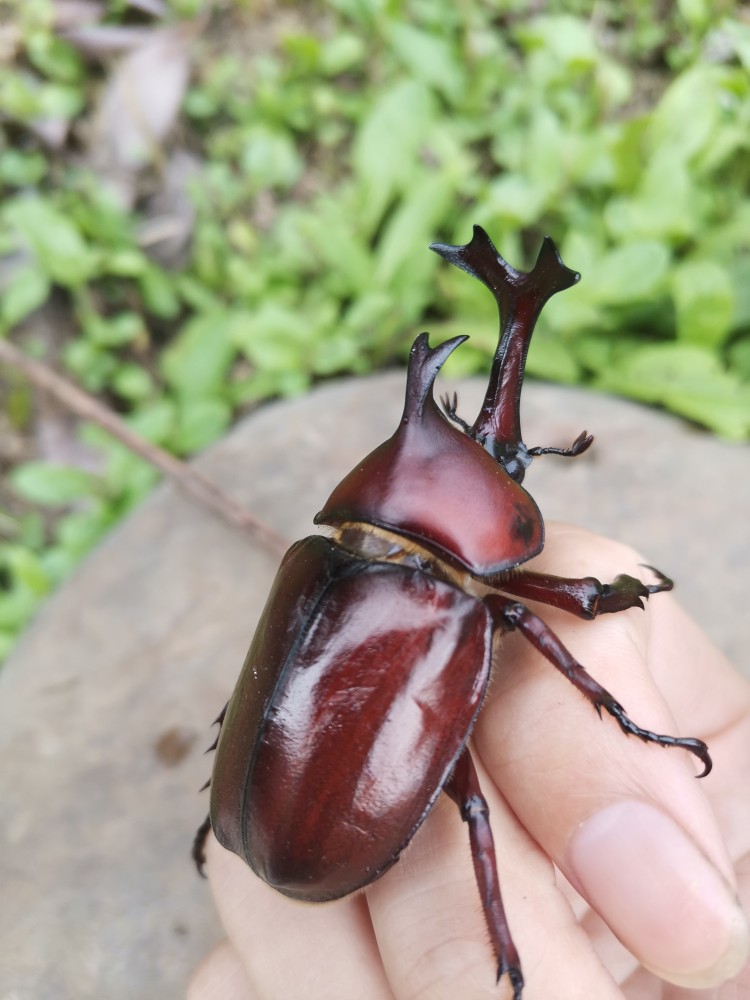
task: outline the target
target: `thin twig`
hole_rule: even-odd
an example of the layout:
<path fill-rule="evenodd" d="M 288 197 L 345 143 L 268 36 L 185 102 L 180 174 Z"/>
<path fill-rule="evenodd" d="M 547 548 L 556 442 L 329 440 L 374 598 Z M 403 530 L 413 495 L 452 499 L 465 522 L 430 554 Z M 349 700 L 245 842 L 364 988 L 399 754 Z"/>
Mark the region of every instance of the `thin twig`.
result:
<path fill-rule="evenodd" d="M 154 466 L 171 479 L 181 488 L 232 525 L 250 534 L 276 555 L 282 555 L 289 545 L 280 534 L 260 520 L 195 469 L 137 434 L 117 415 L 96 399 L 44 364 L 29 357 L 6 339 L 0 338 L 0 361 L 20 370 L 34 386 L 46 392 L 81 419 L 90 421 L 101 427 L 133 452 Z"/>

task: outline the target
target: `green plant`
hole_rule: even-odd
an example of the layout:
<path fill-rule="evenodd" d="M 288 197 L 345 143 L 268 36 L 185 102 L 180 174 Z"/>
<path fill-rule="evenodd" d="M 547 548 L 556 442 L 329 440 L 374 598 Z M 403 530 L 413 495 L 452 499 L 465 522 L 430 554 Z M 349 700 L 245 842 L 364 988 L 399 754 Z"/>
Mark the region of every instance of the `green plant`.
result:
<path fill-rule="evenodd" d="M 143 235 L 151 204 L 122 205 L 92 161 L 76 154 L 81 122 L 97 101 L 107 78 L 57 32 L 50 0 L 4 1 L 11 13 L 13 57 L 0 69 L 0 101 L 5 129 L 0 141 L 0 333 L 19 331 L 29 351 L 44 352 L 32 318 L 39 307 L 56 310 L 69 332 L 56 347 L 61 363 L 87 389 L 98 394 L 145 437 L 179 455 L 190 455 L 220 437 L 238 413 L 272 396 L 300 393 L 321 377 L 367 371 L 403 359 L 417 326 L 438 338 L 469 331 L 472 341 L 448 367 L 454 376 L 485 369 L 495 340 L 495 319 L 483 296 L 422 251 L 431 239 L 465 243 L 473 221 L 483 224 L 509 259 L 522 266 L 543 233 L 551 233 L 585 280 L 546 316 L 528 358 L 531 375 L 592 385 L 666 407 L 730 439 L 750 437 L 750 30 L 729 5 L 683 0 L 665 18 L 646 2 L 549 3 L 541 14 L 528 2 L 450 4 L 445 0 L 334 0 L 258 14 L 249 4 L 174 3 L 174 18 L 211 14 L 208 28 L 192 46 L 193 76 L 184 100 L 180 137 L 137 169 L 159 181 L 166 157 L 181 144 L 199 157 L 187 190 L 194 213 L 187 257 L 179 266 L 161 264 Z M 27 507 L 0 527 L 0 625 L 6 646 L 43 596 L 118 517 L 152 487 L 153 472 L 99 434 L 100 471 L 84 474 L 36 465 L 15 470 L 12 481 Z M 123 3 L 109 10 L 111 27 L 138 16 Z M 50 147 L 44 127 L 51 120 L 72 139 Z"/>

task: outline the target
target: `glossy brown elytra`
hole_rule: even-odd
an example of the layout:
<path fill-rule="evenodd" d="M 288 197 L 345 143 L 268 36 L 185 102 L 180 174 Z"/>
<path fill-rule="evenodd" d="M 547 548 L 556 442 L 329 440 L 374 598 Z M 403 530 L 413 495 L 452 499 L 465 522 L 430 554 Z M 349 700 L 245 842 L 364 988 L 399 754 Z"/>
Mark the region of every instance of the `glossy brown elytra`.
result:
<path fill-rule="evenodd" d="M 507 974 L 517 1000 L 524 989 L 521 968 L 502 905 L 488 811 L 467 744 L 489 683 L 494 635 L 517 628 L 600 712 L 612 714 L 624 732 L 661 746 L 685 748 L 702 760 L 704 776 L 712 767 L 706 744 L 696 739 L 659 735 L 638 727 L 522 600 L 539 601 L 586 619 L 640 605 L 649 595 L 672 588 L 670 580 L 657 573 L 654 585 L 623 575 L 606 585 L 592 577 L 568 579 L 517 568 L 543 549 L 545 527 L 536 503 L 521 484 L 531 458 L 548 453 L 575 457 L 593 441 L 584 431 L 568 449 L 525 446 L 519 428 L 519 400 L 528 345 L 537 317 L 548 298 L 578 282 L 579 275 L 564 265 L 551 239 L 545 239 L 533 270 L 519 273 L 500 257 L 486 233 L 479 226 L 466 246 L 432 245 L 432 249 L 491 289 L 500 310 L 500 336 L 482 409 L 472 426 L 458 417 L 456 400 L 445 399 L 442 413 L 433 397 L 433 382 L 446 359 L 466 338 L 460 336 L 431 349 L 426 333 L 417 337 L 410 354 L 403 417 L 394 435 L 368 455 L 335 489 L 314 521 L 331 529 L 330 537 L 311 536 L 294 544 L 283 559 L 233 695 L 222 715 L 211 782 L 210 814 L 196 836 L 193 855 L 200 868 L 208 830 L 275 889 L 298 900 L 319 901 L 339 899 L 377 879 L 396 862 L 443 790 L 457 803 L 468 828 L 476 878 L 500 978 Z"/>

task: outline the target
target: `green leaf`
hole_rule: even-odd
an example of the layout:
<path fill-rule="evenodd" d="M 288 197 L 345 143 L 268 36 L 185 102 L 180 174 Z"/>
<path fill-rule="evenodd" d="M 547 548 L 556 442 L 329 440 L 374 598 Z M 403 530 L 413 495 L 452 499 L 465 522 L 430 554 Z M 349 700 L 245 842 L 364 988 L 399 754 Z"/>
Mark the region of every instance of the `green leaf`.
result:
<path fill-rule="evenodd" d="M 274 396 L 290 397 L 298 395 L 309 389 L 310 381 L 309 377 L 306 373 L 298 371 L 258 371 L 252 375 L 230 386 L 230 393 L 232 401 L 236 406 L 252 402 L 256 402 Z"/>
<path fill-rule="evenodd" d="M 49 202 L 35 196 L 24 196 L 7 203 L 1 211 L 6 222 L 21 234 L 34 253 L 42 270 L 49 279 L 64 286 L 74 287 L 88 280 L 94 274 L 96 257 L 78 230 L 69 219 Z"/>
<path fill-rule="evenodd" d="M 361 352 L 357 343 L 346 330 L 327 336 L 320 336 L 316 341 L 310 367 L 315 374 L 329 376 L 340 372 L 362 370 Z"/>
<path fill-rule="evenodd" d="M 159 475 L 156 469 L 147 461 L 136 455 L 120 442 L 112 438 L 100 428 L 94 425 L 86 425 L 81 435 L 83 440 L 100 450 L 106 461 L 101 490 L 108 502 L 102 505 L 102 516 L 111 518 L 113 523 L 136 504 L 151 490 Z"/>
<path fill-rule="evenodd" d="M 44 553 L 43 562 L 44 568 L 53 586 L 62 582 L 75 568 L 86 550 L 80 551 L 65 548 L 61 545 L 54 545 Z M 112 527 L 111 523 L 106 527 Z"/>
<path fill-rule="evenodd" d="M 136 411 L 128 416 L 127 423 L 134 431 L 153 443 L 164 444 L 171 440 L 177 422 L 177 405 L 174 400 L 163 396 L 158 399 L 140 406 Z"/>
<path fill-rule="evenodd" d="M 662 96 L 652 115 L 647 132 L 647 140 L 652 150 L 668 150 L 672 159 L 686 162 L 695 158 L 711 145 L 720 122 L 726 97 L 724 86 L 727 76 L 725 67 L 701 63 L 676 76 Z"/>
<path fill-rule="evenodd" d="M 25 587 L 17 586 L 5 592 L 0 591 L 0 629 L 19 629 L 30 619 L 40 602 L 39 596 Z"/>
<path fill-rule="evenodd" d="M 18 519 L 10 514 L 6 511 L 0 508 L 0 539 L 6 538 L 17 538 L 21 533 L 21 526 Z M 0 551 L 2 547 L 2 543 L 0 541 Z M 2 583 L 0 583 L 0 590 L 2 587 Z"/>
<path fill-rule="evenodd" d="M 25 588 L 32 593 L 41 596 L 48 592 L 50 585 L 50 579 L 37 555 L 24 546 L 9 546 L 5 551 L 3 560 L 18 584 Z"/>
<path fill-rule="evenodd" d="M 0 630 L 0 663 L 3 663 L 8 657 L 16 643 L 16 636 L 14 631 L 4 628 Z M 0 608 L 2 607 L 3 597 L 0 595 Z"/>
<path fill-rule="evenodd" d="M 289 188 L 297 181 L 303 169 L 303 163 L 290 136 L 281 131 L 272 129 L 261 124 L 248 129 L 245 136 L 245 144 L 240 156 L 240 167 L 257 189 L 272 187 Z"/>
<path fill-rule="evenodd" d="M 18 323 L 43 304 L 49 295 L 50 287 L 48 279 L 36 269 L 28 267 L 18 271 L 4 291 L 0 300 L 0 316 L 5 326 L 11 327 Z"/>
<path fill-rule="evenodd" d="M 230 312 L 212 312 L 205 315 L 196 316 L 189 320 L 162 355 L 161 368 L 167 383 L 182 395 L 208 395 L 223 385 L 236 351 L 229 335 L 234 318 Z"/>
<path fill-rule="evenodd" d="M 66 366 L 71 370 L 89 391 L 96 392 L 101 390 L 106 384 L 117 368 L 117 358 L 89 339 L 78 338 L 67 344 L 63 355 Z"/>
<path fill-rule="evenodd" d="M 365 42 L 361 36 L 347 32 L 339 32 L 332 38 L 324 42 L 321 54 L 321 68 L 326 75 L 333 76 L 352 70 L 363 62 L 367 54 Z"/>
<path fill-rule="evenodd" d="M 58 524 L 56 532 L 56 538 L 60 545 L 68 552 L 81 555 L 90 550 L 111 525 L 108 519 L 102 516 L 101 510 L 97 508 L 92 511 L 77 511 L 62 518 Z"/>
<path fill-rule="evenodd" d="M 547 194 L 546 190 L 523 175 L 511 173 L 501 177 L 490 185 L 487 192 L 486 209 L 499 219 L 502 225 L 523 226 L 538 221 Z"/>
<path fill-rule="evenodd" d="M 168 274 L 156 266 L 150 265 L 138 275 L 138 282 L 145 306 L 152 313 L 160 318 L 173 319 L 177 316 L 180 306 L 174 282 Z"/>
<path fill-rule="evenodd" d="M 67 121 L 74 118 L 82 111 L 85 101 L 82 89 L 76 85 L 68 85 L 60 83 L 48 83 L 39 88 L 37 96 L 38 106 L 36 117 Z"/>
<path fill-rule="evenodd" d="M 597 372 L 608 369 L 613 363 L 613 357 L 619 346 L 619 339 L 616 343 L 609 337 L 593 333 L 577 337 L 571 345 L 576 359 L 587 370 Z"/>
<path fill-rule="evenodd" d="M 355 173 L 362 186 L 362 205 L 360 223 L 368 233 L 375 226 L 395 194 L 417 173 L 419 148 L 433 121 L 435 113 L 434 100 L 423 83 L 413 80 L 405 80 L 392 85 L 375 99 L 353 142 L 352 159 Z"/>
<path fill-rule="evenodd" d="M 706 0 L 678 0 L 678 7 L 681 15 L 693 28 L 702 28 L 708 19 L 710 11 Z"/>
<path fill-rule="evenodd" d="M 193 399 L 188 397 L 180 401 L 177 417 L 177 427 L 172 442 L 173 448 L 182 454 L 191 454 L 211 444 L 223 435 L 231 422 L 232 410 L 228 402 L 220 397 L 204 397 Z"/>
<path fill-rule="evenodd" d="M 146 369 L 134 363 L 124 363 L 115 372 L 112 382 L 114 390 L 124 399 L 135 402 L 146 399 L 154 392 L 154 383 L 152 377 Z"/>
<path fill-rule="evenodd" d="M 750 70 L 750 25 L 740 20 L 727 18 L 721 23 L 720 30 L 722 35 L 732 43 L 733 49 L 745 70 Z"/>
<path fill-rule="evenodd" d="M 267 301 L 254 313 L 234 313 L 229 334 L 233 343 L 240 348 L 247 358 L 260 369 L 275 371 L 293 371 L 305 368 L 304 341 L 310 320 L 298 310 L 277 301 Z"/>
<path fill-rule="evenodd" d="M 84 74 L 84 65 L 74 48 L 61 39 L 54 36 L 45 31 L 35 31 L 26 37 L 26 52 L 31 63 L 44 74 L 65 83 L 75 83 L 80 81 Z"/>
<path fill-rule="evenodd" d="M 9 476 L 16 492 L 27 500 L 47 506 L 63 506 L 80 499 L 89 497 L 97 492 L 98 480 L 94 475 L 78 468 L 69 467 L 43 461 L 32 461 L 16 467 Z"/>
<path fill-rule="evenodd" d="M 683 240 L 700 228 L 707 206 L 707 194 L 694 184 L 688 166 L 670 149 L 666 149 L 641 168 L 640 184 L 632 197 L 610 199 L 605 210 L 605 219 L 609 230 L 616 238 L 629 239 L 640 237 L 668 240 Z"/>
<path fill-rule="evenodd" d="M 672 293 L 675 305 L 678 337 L 683 341 L 713 347 L 721 345 L 731 331 L 734 303 L 732 280 L 727 271 L 714 261 L 693 259 L 681 263 L 674 271 L 672 277 Z"/>
<path fill-rule="evenodd" d="M 650 241 L 639 241 L 626 244 L 605 254 L 586 277 L 582 290 L 588 300 L 604 304 L 627 304 L 635 300 L 649 300 L 656 294 L 665 279 L 670 261 L 669 250 L 661 243 Z"/>
<path fill-rule="evenodd" d="M 418 184 L 408 192 L 407 196 L 389 221 L 376 250 L 375 273 L 375 282 L 382 287 L 387 287 L 399 276 L 399 284 L 418 286 L 420 277 L 433 273 L 435 260 L 433 255 L 425 253 L 425 244 L 430 242 L 431 235 L 449 205 L 452 193 L 452 181 L 440 172 L 431 175 L 423 174 Z"/>
<path fill-rule="evenodd" d="M 357 222 L 338 199 L 328 198 L 320 201 L 314 213 L 308 213 L 297 218 L 297 231 L 294 235 L 288 234 L 286 238 L 304 248 L 304 258 L 300 263 L 303 268 L 311 256 L 323 270 L 325 287 L 339 300 L 366 294 L 370 288 L 373 263 L 370 251 L 364 245 Z"/>
<path fill-rule="evenodd" d="M 729 362 L 731 366 L 739 375 L 743 381 L 750 382 L 750 336 L 746 336 L 731 345 L 728 352 Z"/>
<path fill-rule="evenodd" d="M 142 252 L 132 247 L 116 249 L 105 255 L 102 261 L 102 271 L 111 274 L 126 277 L 135 277 L 140 275 L 148 268 L 148 260 Z"/>
<path fill-rule="evenodd" d="M 142 319 L 138 313 L 125 311 L 106 317 L 96 315 L 91 317 L 85 323 L 86 336 L 97 346 L 103 348 L 116 348 L 132 343 L 140 338 L 147 339 Z"/>
<path fill-rule="evenodd" d="M 580 369 L 570 350 L 561 338 L 549 334 L 544 330 L 540 328 L 532 339 L 528 355 L 526 369 L 529 374 L 533 376 L 557 382 L 574 383 L 580 380 Z"/>
<path fill-rule="evenodd" d="M 18 537 L 19 542 L 28 548 L 37 551 L 44 547 L 46 535 L 45 519 L 40 512 L 35 510 L 30 512 L 23 516 L 20 523 L 20 533 Z"/>
<path fill-rule="evenodd" d="M 48 167 L 47 160 L 41 154 L 9 148 L 0 152 L 0 180 L 11 186 L 22 187 L 39 183 L 47 173 Z"/>
<path fill-rule="evenodd" d="M 521 24 L 518 30 L 518 36 L 527 49 L 543 51 L 568 69 L 578 71 L 592 67 L 596 62 L 598 54 L 592 28 L 585 20 L 566 14 L 535 17 L 532 21 Z"/>
<path fill-rule="evenodd" d="M 418 79 L 438 90 L 449 102 L 455 104 L 459 102 L 465 89 L 465 74 L 457 53 L 446 41 L 435 34 L 417 28 L 405 22 L 393 21 L 389 27 L 389 38 L 394 51 L 406 68 Z"/>
<path fill-rule="evenodd" d="M 717 357 L 707 349 L 693 345 L 667 343 L 647 346 L 626 353 L 608 370 L 600 374 L 597 385 L 605 390 L 617 392 L 650 402 L 660 403 L 680 414 L 701 423 L 729 439 L 740 440 L 750 435 L 750 386 L 744 385 L 722 367 Z"/>
<path fill-rule="evenodd" d="M 372 331 L 378 328 L 385 320 L 392 309 L 392 296 L 384 291 L 371 291 L 362 295 L 353 301 L 347 310 L 343 318 L 343 325 L 349 336 L 359 342 L 365 341 L 372 335 Z"/>

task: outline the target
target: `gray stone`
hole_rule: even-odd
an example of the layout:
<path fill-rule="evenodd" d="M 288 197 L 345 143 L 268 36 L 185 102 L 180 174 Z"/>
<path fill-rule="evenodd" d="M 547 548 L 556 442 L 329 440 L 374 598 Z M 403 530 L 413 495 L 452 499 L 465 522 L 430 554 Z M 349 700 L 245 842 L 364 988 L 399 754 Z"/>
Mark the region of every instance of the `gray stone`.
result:
<path fill-rule="evenodd" d="M 181 998 L 191 969 L 220 935 L 206 885 L 195 875 L 189 856 L 191 840 L 208 804 L 196 791 L 210 773 L 210 760 L 201 753 L 213 737 L 209 725 L 229 695 L 274 574 L 277 560 L 165 484 L 101 545 L 39 615 L 0 677 L 1 831 L 0 1000 L 116 1000 Z M 546 517 L 570 520 L 632 543 L 678 581 L 679 597 L 734 660 L 748 670 L 750 639 L 743 599 L 750 591 L 750 477 L 747 448 L 720 443 L 672 418 L 625 402 L 548 385 L 531 384 L 525 391 L 525 436 L 529 444 L 569 444 L 584 427 L 598 435 L 593 451 L 575 460 L 547 458 L 535 462 L 526 480 Z M 205 473 L 291 540 L 311 532 L 311 518 L 341 476 L 394 429 L 402 406 L 403 372 L 325 386 L 307 397 L 266 407 L 249 418 L 195 464 Z M 461 413 L 477 411 L 483 386 L 473 382 L 459 388 Z"/>

